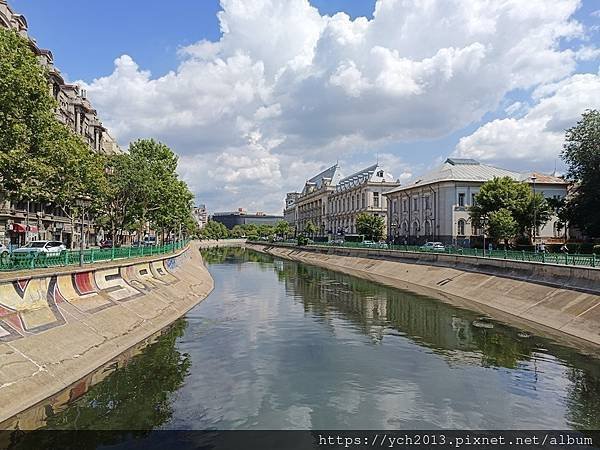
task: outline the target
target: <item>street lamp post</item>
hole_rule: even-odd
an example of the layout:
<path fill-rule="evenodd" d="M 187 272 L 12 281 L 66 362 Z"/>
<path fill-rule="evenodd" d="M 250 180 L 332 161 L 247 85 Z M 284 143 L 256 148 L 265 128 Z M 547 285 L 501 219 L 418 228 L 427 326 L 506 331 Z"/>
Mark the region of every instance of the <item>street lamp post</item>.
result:
<path fill-rule="evenodd" d="M 533 241 L 535 252 L 537 252 L 536 236 L 537 228 L 537 212 L 536 189 L 536 177 L 535 173 L 531 175 L 531 179 L 533 184 Z"/>
<path fill-rule="evenodd" d="M 76 199 L 76 206 L 80 207 L 81 211 L 80 234 L 80 247 L 79 262 L 79 266 L 82 267 L 84 263 L 84 253 L 83 255 L 84 247 L 84 226 L 85 208 L 91 204 L 91 198 L 87 196 L 81 196 Z"/>

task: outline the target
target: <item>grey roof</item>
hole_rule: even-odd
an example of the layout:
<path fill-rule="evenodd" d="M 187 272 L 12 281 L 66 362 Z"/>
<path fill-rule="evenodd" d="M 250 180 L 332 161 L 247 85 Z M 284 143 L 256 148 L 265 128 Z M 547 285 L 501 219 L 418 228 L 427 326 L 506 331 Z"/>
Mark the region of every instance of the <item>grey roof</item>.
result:
<path fill-rule="evenodd" d="M 526 172 L 521 173 L 484 164 L 472 159 L 464 159 L 448 158 L 442 165 L 419 177 L 413 182 L 388 191 L 386 194 L 409 189 L 419 186 L 448 181 L 481 182 L 485 182 L 497 177 L 509 177 L 519 181 L 528 181 L 531 177 L 531 173 Z M 563 179 L 546 175 L 542 183 L 563 184 L 567 184 Z"/>
<path fill-rule="evenodd" d="M 340 180 L 336 187 L 336 191 L 340 191 L 348 189 L 358 185 L 360 185 L 370 181 L 379 182 L 394 182 L 392 175 L 385 171 L 384 172 L 382 177 L 377 174 L 381 168 L 378 163 L 377 163 L 370 166 Z"/>
<path fill-rule="evenodd" d="M 326 169 L 320 173 L 308 180 L 309 183 L 313 183 L 317 184 L 318 188 L 320 183 L 322 183 L 323 179 L 333 179 L 337 169 L 337 164 L 333 166 Z"/>
<path fill-rule="evenodd" d="M 333 181 L 335 177 L 338 166 L 339 165 L 335 164 L 316 175 L 307 181 L 303 190 L 302 194 L 306 194 L 308 190 L 309 186 L 314 186 L 317 190 L 321 188 L 324 184 L 324 180 L 329 180 L 329 185 L 334 185 Z"/>

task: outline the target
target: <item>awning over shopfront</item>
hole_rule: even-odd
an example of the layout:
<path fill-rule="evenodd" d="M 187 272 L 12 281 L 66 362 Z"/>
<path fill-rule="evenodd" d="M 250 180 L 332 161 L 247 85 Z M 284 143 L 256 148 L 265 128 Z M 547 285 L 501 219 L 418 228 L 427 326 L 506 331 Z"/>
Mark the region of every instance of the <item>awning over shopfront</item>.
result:
<path fill-rule="evenodd" d="M 16 233 L 25 233 L 26 231 L 26 226 L 22 224 L 17 223 L 13 223 L 10 228 L 11 230 L 12 231 Z"/>
<path fill-rule="evenodd" d="M 27 230 L 27 226 L 24 224 L 17 223 L 13 223 L 12 225 L 11 223 L 9 230 L 10 230 L 16 233 L 24 233 L 27 231 L 34 233 L 38 233 L 38 227 L 32 225 L 28 226 L 29 230 Z"/>

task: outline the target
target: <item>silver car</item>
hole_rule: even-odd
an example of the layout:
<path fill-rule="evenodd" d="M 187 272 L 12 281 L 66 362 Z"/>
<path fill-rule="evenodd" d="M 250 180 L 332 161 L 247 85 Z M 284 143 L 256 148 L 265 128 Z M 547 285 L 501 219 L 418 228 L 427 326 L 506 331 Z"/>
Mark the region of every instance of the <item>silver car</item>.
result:
<path fill-rule="evenodd" d="M 446 249 L 444 245 L 440 242 L 427 242 L 419 248 L 422 250 L 431 251 L 445 251 Z"/>
<path fill-rule="evenodd" d="M 7 246 L 5 245 L 0 243 L 0 258 L 4 259 L 4 258 L 8 257 L 9 254 L 9 250 Z"/>
<path fill-rule="evenodd" d="M 66 246 L 62 242 L 56 241 L 52 241 L 41 240 L 37 241 L 32 241 L 27 244 L 23 247 L 21 247 L 13 251 L 13 257 L 17 258 L 29 255 L 37 255 L 45 254 L 45 256 L 57 256 L 66 250 Z"/>

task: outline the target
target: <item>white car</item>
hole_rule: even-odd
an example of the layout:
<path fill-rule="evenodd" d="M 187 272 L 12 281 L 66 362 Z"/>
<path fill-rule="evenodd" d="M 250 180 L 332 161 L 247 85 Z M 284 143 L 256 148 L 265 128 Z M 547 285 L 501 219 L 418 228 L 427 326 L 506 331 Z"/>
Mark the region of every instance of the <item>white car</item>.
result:
<path fill-rule="evenodd" d="M 22 257 L 29 255 L 39 255 L 44 254 L 47 256 L 59 256 L 62 252 L 66 250 L 66 246 L 62 242 L 56 241 L 48 241 L 43 240 L 39 241 L 32 241 L 27 244 L 23 247 L 21 247 L 13 251 L 13 257 L 17 258 Z"/>
<path fill-rule="evenodd" d="M 419 248 L 422 250 L 435 251 L 445 251 L 446 249 L 444 245 L 440 242 L 427 242 Z"/>
<path fill-rule="evenodd" d="M 9 250 L 7 246 L 3 244 L 0 243 L 0 258 L 6 258 L 9 254 Z"/>

